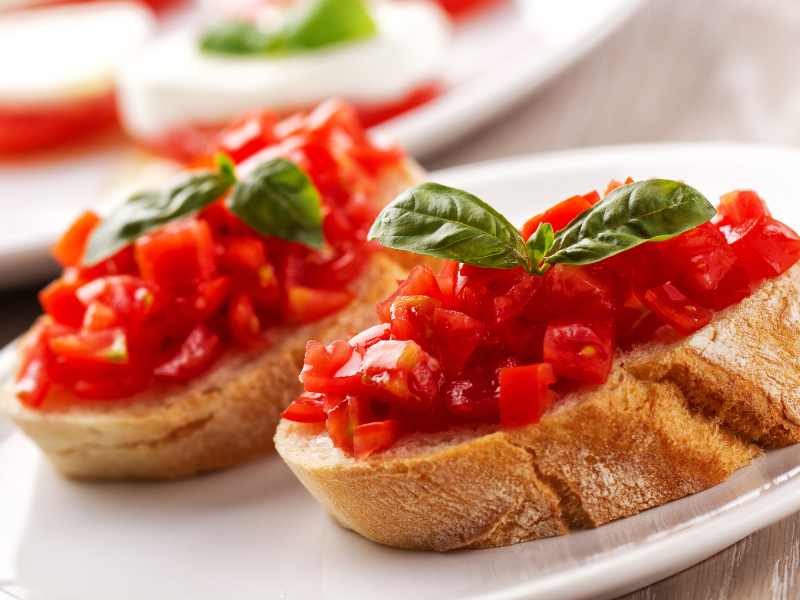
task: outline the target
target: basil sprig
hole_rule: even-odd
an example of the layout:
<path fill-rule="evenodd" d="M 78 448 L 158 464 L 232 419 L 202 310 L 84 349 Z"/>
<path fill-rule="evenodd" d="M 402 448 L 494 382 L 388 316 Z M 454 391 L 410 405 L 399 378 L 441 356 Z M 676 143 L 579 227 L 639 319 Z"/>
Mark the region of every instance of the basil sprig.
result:
<path fill-rule="evenodd" d="M 251 227 L 261 234 L 272 236 L 300 243 L 318 249 L 323 245 L 321 200 L 318 191 L 307 175 L 293 163 L 285 159 L 277 158 L 258 165 L 249 176 L 238 183 L 226 202 L 229 209 Z"/>
<path fill-rule="evenodd" d="M 378 31 L 365 0 L 317 0 L 303 12 L 276 31 L 263 31 L 255 23 L 244 21 L 234 21 L 223 23 L 207 30 L 200 40 L 201 49 L 210 53 L 237 55 L 260 55 L 285 54 L 308 51 L 345 42 L 350 42 L 373 37 Z"/>
<path fill-rule="evenodd" d="M 715 214 L 714 208 L 703 195 L 693 188 L 680 182 L 661 179 L 651 179 L 630 184 L 616 189 L 594 206 L 578 216 L 562 230 L 555 232 L 549 223 L 542 223 L 527 242 L 510 222 L 480 199 L 466 192 L 434 183 L 426 183 L 407 190 L 382 210 L 368 235 L 387 247 L 471 264 L 483 267 L 504 269 L 522 267 L 527 271 L 540 274 L 556 263 L 583 265 L 598 262 L 643 243 L 667 240 L 707 221 Z"/>
<path fill-rule="evenodd" d="M 217 170 L 188 173 L 162 189 L 143 191 L 135 194 L 109 214 L 93 232 L 89 239 L 83 261 L 84 266 L 92 266 L 111 256 L 140 237 L 169 222 L 191 215 L 221 197 L 233 187 L 233 191 L 226 199 L 227 207 L 250 227 L 263 235 L 270 235 L 316 248 L 322 247 L 323 242 L 321 200 L 318 192 L 307 175 L 292 162 L 278 157 L 260 164 L 248 176 L 237 180 L 234 165 L 227 156 L 220 155 L 216 158 Z"/>
<path fill-rule="evenodd" d="M 168 222 L 198 211 L 224 194 L 236 181 L 234 166 L 228 157 L 220 155 L 216 158 L 217 171 L 206 171 L 184 174 L 162 189 L 148 190 L 136 193 L 119 206 L 100 223 L 89 238 L 83 261 L 84 266 L 92 266 L 111 256 L 146 233 Z"/>

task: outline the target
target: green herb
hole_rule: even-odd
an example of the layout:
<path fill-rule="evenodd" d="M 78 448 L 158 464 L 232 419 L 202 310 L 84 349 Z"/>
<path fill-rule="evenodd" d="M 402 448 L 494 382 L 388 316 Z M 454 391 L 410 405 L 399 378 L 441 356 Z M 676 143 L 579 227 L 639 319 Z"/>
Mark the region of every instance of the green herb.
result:
<path fill-rule="evenodd" d="M 467 192 L 434 183 L 425 183 L 406 191 L 381 211 L 369 233 L 369 239 L 376 239 L 387 247 L 494 268 L 506 269 L 528 264 L 529 260 L 525 243 L 518 231 L 505 217 L 477 197 Z"/>
<path fill-rule="evenodd" d="M 92 266 L 111 256 L 146 233 L 168 222 L 195 212 L 209 204 L 224 194 L 235 183 L 236 178 L 233 164 L 227 156 L 220 155 L 216 158 L 217 164 L 217 171 L 196 172 L 184 175 L 163 189 L 142 191 L 133 195 L 103 220 L 93 232 L 88 242 L 83 262 L 87 266 Z"/>
<path fill-rule="evenodd" d="M 225 23 L 211 28 L 201 37 L 200 44 L 202 50 L 212 53 L 236 55 L 258 55 L 285 54 L 308 51 L 340 43 L 356 41 L 374 36 L 377 32 L 377 26 L 370 14 L 366 0 L 317 0 L 310 7 L 277 31 L 262 31 L 254 23 L 237 21 Z"/>
<path fill-rule="evenodd" d="M 539 266 L 543 264 L 545 256 L 552 246 L 554 242 L 554 231 L 551 223 L 540 223 L 537 229 L 527 242 L 528 255 L 532 266 L 532 270 L 539 272 Z"/>
<path fill-rule="evenodd" d="M 378 240 L 386 247 L 458 261 L 483 267 L 504 269 L 521 267 L 530 272 L 542 274 L 552 264 L 563 263 L 580 265 L 594 263 L 649 241 L 656 242 L 671 238 L 708 221 L 715 213 L 713 206 L 696 189 L 676 181 L 653 179 L 633 183 L 616 189 L 600 202 L 577 217 L 565 228 L 555 234 L 550 223 L 542 224 L 526 243 L 518 231 L 501 215 L 480 199 L 464 191 L 432 183 L 422 184 L 403 193 L 381 212 L 369 232 L 369 238 Z"/>
<path fill-rule="evenodd" d="M 315 248 L 321 248 L 323 240 L 321 203 L 319 193 L 307 175 L 292 162 L 281 158 L 271 160 L 258 166 L 248 177 L 239 181 L 233 192 L 226 200 L 228 208 L 248 225 L 259 233 L 297 242 Z"/>
<path fill-rule="evenodd" d="M 554 242 L 544 259 L 550 263 L 563 263 L 579 265 L 594 263 L 649 241 L 663 241 L 678 235 L 711 219 L 715 213 L 715 209 L 702 194 L 693 188 L 680 182 L 662 179 L 652 179 L 632 183 L 614 190 L 602 201 L 579 216 L 555 236 Z"/>

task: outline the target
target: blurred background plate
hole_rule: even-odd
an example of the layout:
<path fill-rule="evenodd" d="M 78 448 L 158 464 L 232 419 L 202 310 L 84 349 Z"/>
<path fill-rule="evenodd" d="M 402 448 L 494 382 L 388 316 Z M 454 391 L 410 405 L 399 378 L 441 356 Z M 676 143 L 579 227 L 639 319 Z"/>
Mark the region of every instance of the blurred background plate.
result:
<path fill-rule="evenodd" d="M 458 25 L 445 76 L 446 92 L 438 99 L 375 128 L 376 134 L 397 141 L 416 158 L 426 158 L 491 121 L 585 55 L 626 20 L 644 0 L 517 0 Z M 76 150 L 16 161 L 0 161 L 0 208 L 4 216 L 0 221 L 0 287 L 11 287 L 40 280 L 56 272 L 56 266 L 49 255 L 49 247 L 78 213 L 87 207 L 100 208 L 119 193 L 119 189 L 135 182 L 158 180 L 153 174 L 170 170 L 164 162 L 146 160 L 143 155 L 119 139 L 101 141 Z M 170 18 L 170 27 L 191 21 L 196 15 L 189 8 Z"/>
<path fill-rule="evenodd" d="M 81 484 L 64 481 L 44 462 L 35 446 L 19 433 L 6 434 L 0 423 L 0 595 L 29 600 L 102 600 L 258 598 L 341 600 L 373 598 L 405 600 L 610 598 L 682 570 L 800 508 L 800 446 L 770 452 L 723 483 L 708 490 L 597 529 L 498 549 L 441 554 L 401 551 L 374 544 L 338 527 L 306 492 L 276 455 L 228 472 L 167 484 Z M 735 188 L 756 188 L 779 219 L 796 228 L 800 224 L 799 150 L 775 147 L 701 144 L 602 148 L 501 161 L 435 173 L 433 179 L 466 188 L 482 196 L 517 223 L 566 196 L 605 186 L 610 178 L 659 176 L 686 180 L 712 198 Z M 0 353 L 0 383 L 10 375 L 11 350 Z"/>

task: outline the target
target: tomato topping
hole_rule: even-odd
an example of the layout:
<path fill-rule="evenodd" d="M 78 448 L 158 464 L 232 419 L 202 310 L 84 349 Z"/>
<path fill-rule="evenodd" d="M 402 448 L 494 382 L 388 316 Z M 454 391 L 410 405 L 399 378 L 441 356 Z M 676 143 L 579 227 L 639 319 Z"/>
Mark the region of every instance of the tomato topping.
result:
<path fill-rule="evenodd" d="M 526 222 L 522 229 L 522 237 L 527 240 L 538 228 L 541 223 L 550 223 L 555 231 L 562 229 L 568 225 L 573 219 L 590 208 L 600 200 L 599 194 L 595 191 L 586 194 L 573 196 L 559 203 L 542 213 L 533 217 Z"/>
<path fill-rule="evenodd" d="M 708 324 L 713 316 L 713 311 L 703 307 L 693 302 L 671 282 L 668 281 L 660 286 L 649 289 L 643 294 L 643 301 L 645 305 L 665 322 L 684 334 L 689 334 Z"/>
<path fill-rule="evenodd" d="M 709 324 L 715 312 L 746 298 L 765 277 L 775 277 L 800 260 L 800 237 L 772 217 L 754 192 L 739 192 L 723 197 L 719 218 L 665 241 L 646 243 L 597 263 L 581 266 L 555 264 L 542 275 L 529 274 L 520 269 L 491 269 L 446 261 L 436 276 L 427 266 L 416 266 L 391 296 L 376 306 L 381 323 L 349 339 L 325 346 L 314 341 L 308 344 L 302 379 L 307 393 L 316 393 L 310 408 L 303 403 L 284 417 L 293 420 L 321 419 L 320 409 L 327 414 L 327 428 L 337 447 L 359 459 L 391 446 L 402 432 L 436 431 L 465 424 L 487 424 L 513 428 L 536 423 L 562 393 L 607 382 L 618 347 L 625 350 L 643 343 L 670 343 Z M 600 199 L 597 193 L 571 198 L 532 220 L 561 226 Z M 369 443 L 359 441 L 359 431 L 370 431 Z M 609 192 L 623 184 L 612 182 Z"/>
<path fill-rule="evenodd" d="M 100 221 L 99 217 L 92 211 L 85 211 L 73 223 L 57 242 L 52 249 L 52 254 L 63 267 L 72 267 L 79 266 L 83 256 L 88 239 L 91 233 Z"/>
<path fill-rule="evenodd" d="M 499 4 L 503 0 L 437 0 L 443 9 L 453 18 L 458 20 L 467 18 L 477 13 Z"/>
<path fill-rule="evenodd" d="M 248 115 L 229 127 L 202 152 L 225 151 L 238 162 L 262 150 L 295 161 L 316 185 L 321 198 L 325 247 L 322 251 L 258 233 L 229 210 L 221 197 L 196 213 L 156 226 L 105 260 L 90 266 L 82 264 L 85 248 L 99 220 L 93 212 L 81 214 L 52 249 L 64 268 L 62 276 L 40 292 L 40 302 L 48 317 L 41 326 L 43 342 L 24 349 L 19 386 L 20 398 L 31 405 L 41 406 L 49 389 L 55 384 L 78 397 L 92 401 L 128 397 L 159 381 L 185 383 L 203 375 L 228 350 L 256 351 L 266 346 L 271 328 L 315 321 L 337 312 L 351 302 L 353 284 L 370 260 L 374 248 L 365 238 L 379 207 L 373 202 L 388 171 L 395 169 L 404 156 L 397 148 L 374 145 L 360 125 L 353 107 L 331 100 L 310 113 L 282 119 L 267 113 Z M 362 389 L 361 353 L 339 364 L 330 372 L 316 370 L 306 377 L 306 384 L 332 394 L 338 389 Z M 362 352 L 390 334 L 378 332 L 360 346 Z M 370 403 L 356 403 L 360 414 L 377 416 Z M 353 348 L 342 342 L 350 358 Z M 214 162 L 200 156 L 203 165 Z"/>
<path fill-rule="evenodd" d="M 540 363 L 531 365 L 501 368 L 499 372 L 500 392 L 499 400 L 501 424 L 508 427 L 516 427 L 538 422 L 541 417 L 554 401 L 554 395 L 548 387 L 556 381 L 552 366 L 547 363 Z"/>
<path fill-rule="evenodd" d="M 551 365 L 558 376 L 587 383 L 603 384 L 611 370 L 614 353 L 613 321 L 609 319 L 593 321 L 572 321 L 556 320 L 548 323 L 543 342 L 543 356 L 545 361 Z"/>
<path fill-rule="evenodd" d="M 367 423 L 356 426 L 353 432 L 353 450 L 354 456 L 358 459 L 363 459 L 367 458 L 374 453 L 392 447 L 398 436 L 398 422 L 394 420 L 385 420 Z"/>
<path fill-rule="evenodd" d="M 183 382 L 191 380 L 209 369 L 222 350 L 222 342 L 220 338 L 204 325 L 200 324 L 192 330 L 175 354 L 155 368 L 154 373 L 156 377 L 164 380 L 176 382 Z"/>
<path fill-rule="evenodd" d="M 305 392 L 296 399 L 281 413 L 281 417 L 297 422 L 310 423 L 322 423 L 326 421 L 327 415 L 324 409 L 322 395 L 308 392 Z"/>

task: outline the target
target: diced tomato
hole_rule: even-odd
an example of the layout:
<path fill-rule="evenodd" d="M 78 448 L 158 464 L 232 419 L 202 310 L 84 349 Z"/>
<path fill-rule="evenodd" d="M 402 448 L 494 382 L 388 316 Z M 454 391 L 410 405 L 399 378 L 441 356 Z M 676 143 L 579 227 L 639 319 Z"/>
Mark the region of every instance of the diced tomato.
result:
<path fill-rule="evenodd" d="M 231 287 L 231 283 L 229 277 L 220 277 L 200 283 L 194 301 L 195 319 L 201 323 L 209 319 L 221 309 L 227 298 Z"/>
<path fill-rule="evenodd" d="M 796 263 L 800 255 L 800 237 L 792 229 L 780 222 L 768 216 L 764 216 L 756 220 L 750 220 L 733 228 L 728 235 L 728 240 L 742 265 L 747 271 L 751 281 L 757 281 L 764 278 L 777 276 Z"/>
<path fill-rule="evenodd" d="M 33 408 L 41 406 L 51 386 L 51 382 L 48 375 L 49 351 L 45 332 L 46 327 L 41 321 L 36 324 L 27 338 L 21 354 L 21 363 L 16 376 L 14 390 L 16 396 L 26 405 Z"/>
<path fill-rule="evenodd" d="M 158 290 L 154 285 L 136 277 L 128 275 L 113 275 L 96 279 L 79 287 L 76 292 L 77 297 L 85 308 L 95 302 L 102 304 L 112 310 L 118 320 L 126 324 L 129 328 L 139 326 L 159 309 L 157 298 Z"/>
<path fill-rule="evenodd" d="M 634 182 L 634 181 L 631 177 L 627 177 L 624 183 L 620 182 L 616 180 L 611 180 L 608 184 L 603 196 L 608 196 L 612 192 L 618 188 L 624 185 L 628 185 Z"/>
<path fill-rule="evenodd" d="M 610 282 L 603 279 L 599 273 L 586 268 L 567 265 L 557 264 L 548 271 L 545 277 L 545 285 L 543 299 L 547 304 L 542 306 L 535 302 L 533 309 L 546 315 L 556 316 L 596 318 L 608 315 L 614 312 L 616 305 L 614 291 Z"/>
<path fill-rule="evenodd" d="M 154 375 L 160 379 L 173 382 L 186 382 L 207 371 L 217 359 L 222 351 L 222 342 L 219 336 L 211 331 L 207 326 L 201 324 L 195 327 L 189 334 L 176 353 L 155 368 Z"/>
<path fill-rule="evenodd" d="M 649 289 L 645 292 L 642 299 L 645 305 L 665 322 L 685 335 L 692 333 L 708 324 L 713 316 L 713 311 L 703 307 L 693 302 L 670 281 L 660 286 Z"/>
<path fill-rule="evenodd" d="M 252 299 L 249 295 L 241 293 L 233 297 L 228 307 L 228 322 L 232 336 L 237 345 L 244 349 L 252 349 L 262 344 L 262 326 L 259 318 L 255 311 Z"/>
<path fill-rule="evenodd" d="M 92 332 L 88 331 L 52 337 L 48 341 L 50 349 L 56 356 L 67 359 L 76 359 L 90 363 L 113 364 L 127 364 L 129 360 L 127 337 L 123 329 L 115 328 L 115 329 Z"/>
<path fill-rule="evenodd" d="M 240 163 L 276 140 L 273 131 L 279 120 L 276 114 L 266 111 L 248 114 L 237 119 L 218 134 L 217 139 L 219 150 L 230 156 L 235 163 Z"/>
<path fill-rule="evenodd" d="M 306 391 L 344 395 L 348 393 L 354 393 L 360 390 L 361 380 L 361 355 L 353 352 L 353 347 L 342 339 L 325 346 L 314 340 L 307 342 L 304 364 L 300 377 Z"/>
<path fill-rule="evenodd" d="M 384 421 L 372 422 L 363 424 L 356 426 L 353 432 L 353 450 L 354 456 L 358 459 L 365 459 L 375 453 L 389 448 L 394 444 L 397 439 L 399 431 L 399 425 L 397 421 L 393 420 L 386 420 Z"/>
<path fill-rule="evenodd" d="M 321 423 L 326 421 L 327 415 L 323 407 L 324 401 L 324 397 L 320 394 L 304 392 L 296 399 L 281 413 L 281 417 L 291 421 L 306 423 Z"/>
<path fill-rule="evenodd" d="M 716 227 L 709 223 L 705 223 L 683 234 L 671 239 L 654 245 L 660 252 L 668 272 L 667 276 L 677 281 L 691 293 L 701 294 L 715 290 L 736 262 L 736 254 Z"/>
<path fill-rule="evenodd" d="M 223 261 L 226 267 L 235 272 L 237 271 L 248 274 L 258 274 L 260 269 L 267 264 L 267 260 L 264 245 L 262 241 L 256 237 L 244 236 L 235 236 L 226 240 Z"/>
<path fill-rule="evenodd" d="M 360 121 L 364 127 L 372 127 L 389 120 L 411 110 L 427 103 L 441 95 L 443 88 L 442 84 L 435 82 L 427 84 L 420 85 L 395 101 L 386 102 L 381 104 L 366 104 L 355 106 Z M 491 0 L 482 0 L 486 2 Z"/>
<path fill-rule="evenodd" d="M 298 286 L 290 286 L 287 290 L 287 312 L 290 321 L 304 323 L 314 321 L 339 311 L 349 304 L 353 299 L 353 295 L 345 291 L 324 290 Z"/>
<path fill-rule="evenodd" d="M 77 292 L 81 285 L 81 281 L 70 277 L 64 276 L 51 283 L 39 293 L 39 300 L 45 312 L 53 318 L 58 323 L 75 327 L 80 327 L 83 321 L 86 308 L 78 297 Z"/>
<path fill-rule="evenodd" d="M 713 221 L 718 227 L 736 227 L 749 221 L 771 216 L 764 202 L 756 192 L 749 190 L 731 192 L 722 196 Z"/>
<path fill-rule="evenodd" d="M 89 331 L 98 331 L 108 329 L 114 327 L 119 324 L 118 316 L 110 307 L 98 301 L 91 301 L 86 309 L 82 325 L 82 329 Z"/>
<path fill-rule="evenodd" d="M 454 308 L 456 298 L 455 289 L 458 273 L 459 263 L 452 261 L 445 261 L 436 277 L 441 294 L 441 298 L 445 308 Z"/>
<path fill-rule="evenodd" d="M 443 9 L 449 13 L 453 18 L 459 20 L 467 18 L 474 14 L 487 9 L 495 5 L 499 4 L 504 0 L 437 0 Z"/>
<path fill-rule="evenodd" d="M 439 299 L 441 294 L 438 282 L 435 276 L 429 267 L 424 265 L 416 265 L 409 273 L 407 278 L 399 284 L 398 289 L 388 298 L 384 301 L 377 304 L 377 310 L 379 318 L 382 322 L 391 322 L 391 317 L 390 309 L 393 301 L 400 296 L 426 296 Z"/>
<path fill-rule="evenodd" d="M 553 404 L 554 394 L 548 387 L 556 381 L 552 366 L 546 362 L 524 366 L 501 368 L 499 374 L 500 394 L 499 399 L 500 419 L 501 424 L 507 427 L 517 427 L 538 422 L 547 409 Z"/>
<path fill-rule="evenodd" d="M 462 370 L 482 339 L 486 334 L 486 328 L 482 322 L 462 312 L 440 308 L 435 308 L 433 315 L 433 346 L 448 373 L 455 374 Z"/>
<path fill-rule="evenodd" d="M 412 296 L 399 296 L 395 298 L 390 306 L 391 330 L 392 338 L 400 340 L 414 339 L 427 348 L 434 334 L 434 311 L 441 306 L 441 301 L 430 296 L 414 295 Z"/>
<path fill-rule="evenodd" d="M 442 382 L 441 364 L 413 341 L 388 340 L 378 342 L 365 351 L 362 363 L 363 383 L 374 387 L 386 394 L 403 401 L 399 406 L 412 410 L 424 410 L 430 407 L 438 392 Z"/>
<path fill-rule="evenodd" d="M 522 229 L 522 237 L 526 240 L 530 238 L 542 223 L 550 223 L 555 231 L 565 228 L 571 221 L 594 205 L 600 198 L 596 191 L 587 194 L 573 196 L 559 203 L 540 214 L 533 217 L 526 222 Z"/>
<path fill-rule="evenodd" d="M 751 294 L 755 285 L 751 280 L 746 269 L 738 262 L 727 273 L 716 288 L 712 291 L 702 294 L 698 294 L 695 296 L 699 303 L 706 307 L 716 310 L 721 310 L 742 300 Z"/>
<path fill-rule="evenodd" d="M 391 325 L 387 323 L 380 323 L 365 330 L 351 338 L 348 343 L 353 347 L 361 350 L 362 352 L 379 341 L 389 339 L 391 332 Z"/>
<path fill-rule="evenodd" d="M 454 379 L 447 382 L 442 392 L 447 411 L 459 422 L 497 422 L 499 418 L 499 407 L 495 386 L 487 378 L 483 378 L 474 373 L 470 373 L 468 377 Z"/>
<path fill-rule="evenodd" d="M 521 314 L 533 299 L 535 294 L 543 286 L 543 278 L 537 275 L 525 274 L 521 274 L 519 280 L 504 294 L 494 298 L 494 304 L 495 320 L 499 323 L 505 322 Z"/>
<path fill-rule="evenodd" d="M 135 252 L 136 262 L 143 278 L 178 296 L 191 296 L 200 283 L 211 278 L 215 271 L 215 256 L 213 239 L 210 228 L 205 221 L 197 219 L 185 219 L 167 224 L 139 238 L 135 243 Z"/>
<path fill-rule="evenodd" d="M 84 211 L 72 224 L 52 248 L 53 255 L 56 259 L 63 267 L 78 266 L 82 259 L 88 239 L 95 227 L 99 224 L 100 220 L 98 216 L 92 211 Z"/>
<path fill-rule="evenodd" d="M 560 320 L 548 322 L 544 340 L 543 353 L 544 361 L 551 364 L 556 374 L 561 377 L 586 383 L 600 384 L 606 381 L 611 370 L 615 348 L 613 331 L 615 323 L 610 319 L 591 321 L 580 321 Z"/>
<path fill-rule="evenodd" d="M 326 428 L 334 446 L 347 453 L 353 453 L 353 431 L 354 427 L 351 421 L 349 406 L 347 401 L 342 401 L 332 410 L 327 413 L 326 422 Z"/>

